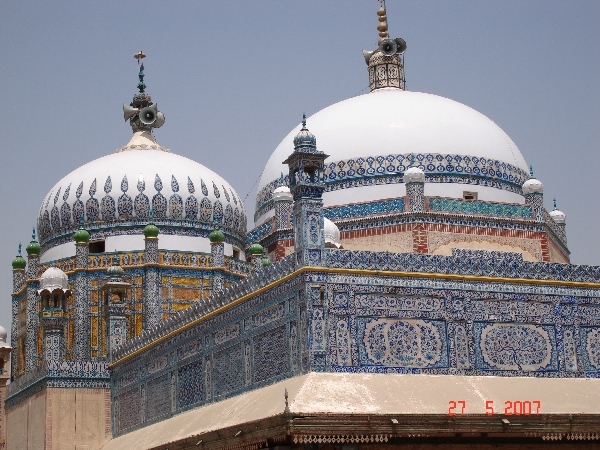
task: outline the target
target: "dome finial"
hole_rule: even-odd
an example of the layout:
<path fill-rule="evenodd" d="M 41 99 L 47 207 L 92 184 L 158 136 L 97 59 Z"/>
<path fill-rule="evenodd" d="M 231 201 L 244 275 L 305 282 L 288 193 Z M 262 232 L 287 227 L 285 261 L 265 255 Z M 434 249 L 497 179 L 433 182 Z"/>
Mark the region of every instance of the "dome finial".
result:
<path fill-rule="evenodd" d="M 407 47 L 406 42 L 401 38 L 393 39 L 389 37 L 386 6 L 385 5 L 385 0 L 380 0 L 381 5 L 377 12 L 378 19 L 379 23 L 377 29 L 379 33 L 378 48 L 371 51 L 363 50 L 363 55 L 368 66 L 369 76 L 369 86 L 371 91 L 381 88 L 394 88 L 405 89 L 404 68 L 404 60 L 403 55 Z"/>
<path fill-rule="evenodd" d="M 529 170 L 530 178 L 534 178 L 533 168 L 531 164 L 529 167 Z"/>
<path fill-rule="evenodd" d="M 141 51 L 134 55 L 137 60 L 140 67 L 138 75 L 139 79 L 137 87 L 139 92 L 134 95 L 133 100 L 129 105 L 123 104 L 124 121 L 129 120 L 134 132 L 147 132 L 144 141 L 136 143 L 143 148 L 157 144 L 150 133 L 153 128 L 159 128 L 164 124 L 165 120 L 164 114 L 158 110 L 156 102 L 153 103 L 149 94 L 145 92 L 146 86 L 144 82 L 144 64 L 140 61 L 147 56 Z M 131 148 L 135 146 L 134 139 L 125 147 Z"/>
<path fill-rule="evenodd" d="M 36 241 L 36 234 L 35 227 L 32 227 L 32 236 L 31 240 L 32 242 Z"/>
<path fill-rule="evenodd" d="M 307 114 L 303 113 L 303 117 L 302 124 L 303 125 L 302 130 L 307 130 L 306 125 L 306 115 Z"/>
<path fill-rule="evenodd" d="M 144 93 L 144 90 L 146 86 L 143 81 L 144 77 L 144 72 L 143 74 L 144 66 L 142 62 L 141 64 L 141 60 L 147 56 L 141 51 L 134 55 L 134 57 L 137 61 L 139 66 L 140 66 L 140 70 L 138 76 L 139 78 L 139 82 L 137 86 L 139 90 L 140 93 Z"/>
<path fill-rule="evenodd" d="M 21 251 L 22 247 L 22 243 L 20 242 L 19 241 L 18 250 L 18 256 L 20 257 L 22 256 Z"/>
<path fill-rule="evenodd" d="M 556 198 L 553 198 L 553 210 L 557 210 L 557 205 Z"/>
<path fill-rule="evenodd" d="M 414 151 L 411 155 L 411 158 L 410 167 L 414 167 L 415 163 L 415 158 Z"/>

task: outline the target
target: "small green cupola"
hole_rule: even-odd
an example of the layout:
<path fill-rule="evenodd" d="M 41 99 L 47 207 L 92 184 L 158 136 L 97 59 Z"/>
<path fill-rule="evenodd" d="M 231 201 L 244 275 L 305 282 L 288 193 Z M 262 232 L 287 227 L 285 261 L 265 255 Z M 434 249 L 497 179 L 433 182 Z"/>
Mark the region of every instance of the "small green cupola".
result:
<path fill-rule="evenodd" d="M 220 230 L 219 229 L 215 229 L 210 233 L 209 238 L 210 242 L 213 243 L 220 243 L 224 242 L 225 238 L 225 237 L 224 233 Z"/>
<path fill-rule="evenodd" d="M 107 275 L 112 279 L 121 279 L 124 275 L 124 269 L 119 265 L 119 261 L 117 252 L 116 249 L 113 255 L 112 265 L 107 269 Z"/>
<path fill-rule="evenodd" d="M 157 238 L 159 234 L 159 229 L 152 223 L 150 223 L 144 228 L 143 233 L 146 238 Z"/>
<path fill-rule="evenodd" d="M 159 230 L 153 222 L 153 211 L 154 210 L 150 209 L 149 216 L 149 221 L 148 225 L 144 228 L 143 233 L 146 239 L 147 238 L 157 238 L 159 234 Z"/>
<path fill-rule="evenodd" d="M 258 243 L 253 243 L 248 249 L 249 254 L 252 256 L 262 255 L 264 251 L 263 247 Z"/>
<path fill-rule="evenodd" d="M 262 263 L 262 267 L 265 267 L 271 265 L 272 263 L 271 261 L 266 254 L 266 252 L 264 252 L 263 255 L 261 263 Z"/>
<path fill-rule="evenodd" d="M 88 243 L 90 239 L 90 235 L 89 233 L 84 227 L 83 214 L 80 219 L 80 225 L 78 230 L 74 233 L 73 238 L 77 244 Z"/>
<path fill-rule="evenodd" d="M 41 254 L 41 247 L 39 243 L 37 241 L 35 235 L 35 228 L 33 228 L 32 231 L 32 238 L 31 242 L 27 245 L 26 250 L 28 256 L 37 255 Z"/>
<path fill-rule="evenodd" d="M 22 245 L 23 244 L 19 243 L 18 251 L 18 255 L 16 257 L 12 262 L 12 266 L 13 270 L 21 269 L 25 269 L 26 265 L 26 260 L 22 257 L 21 253 L 21 249 Z"/>

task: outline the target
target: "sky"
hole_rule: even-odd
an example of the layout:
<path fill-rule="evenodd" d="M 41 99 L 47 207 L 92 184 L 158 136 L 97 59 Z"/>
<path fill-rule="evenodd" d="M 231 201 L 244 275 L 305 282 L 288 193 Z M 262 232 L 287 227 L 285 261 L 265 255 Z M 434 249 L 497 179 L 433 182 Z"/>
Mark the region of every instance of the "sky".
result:
<path fill-rule="evenodd" d="M 0 205 L 0 260 L 5 262 L 0 274 L 0 324 L 10 331 L 11 265 L 19 243 L 28 244 L 42 200 L 57 181 L 73 170 L 128 143 L 132 129 L 123 121 L 122 103 L 129 103 L 136 90 L 138 66 L 132 55 L 141 50 L 148 56 L 145 60 L 147 91 L 166 116 L 166 124 L 154 133 L 161 145 L 203 164 L 227 179 L 245 202 L 250 224 L 253 216 L 256 184 L 271 153 L 305 113 L 309 116 L 334 103 L 368 91 L 368 76 L 361 49 L 376 49 L 378 0 L 300 1 L 224 1 L 166 2 L 153 1 L 55 2 L 0 1 Z M 512 138 L 545 187 L 545 207 L 551 210 L 553 196 L 567 216 L 567 233 L 572 263 L 600 265 L 600 82 L 600 2 L 593 0 L 410 1 L 386 0 L 390 35 L 406 39 L 405 69 L 408 90 L 437 94 L 461 102 L 488 116 Z"/>

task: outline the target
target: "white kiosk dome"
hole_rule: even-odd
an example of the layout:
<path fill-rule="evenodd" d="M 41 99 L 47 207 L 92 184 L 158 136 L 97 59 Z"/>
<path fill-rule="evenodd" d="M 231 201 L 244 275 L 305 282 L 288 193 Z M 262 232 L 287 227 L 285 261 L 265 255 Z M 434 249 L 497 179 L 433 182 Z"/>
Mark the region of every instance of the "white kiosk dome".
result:
<path fill-rule="evenodd" d="M 424 183 L 426 178 L 423 170 L 418 167 L 409 167 L 406 171 L 403 178 L 403 183 L 411 183 L 415 182 Z"/>
<path fill-rule="evenodd" d="M 533 178 L 530 178 L 523 184 L 522 189 L 524 195 L 534 193 L 543 193 L 543 186 L 542 182 L 537 179 Z"/>
<path fill-rule="evenodd" d="M 464 190 L 478 190 L 480 200 L 524 203 L 520 188 L 528 177 L 527 164 L 516 145 L 505 132 L 487 117 L 471 108 L 455 101 L 435 95 L 392 88 L 384 88 L 337 103 L 322 110 L 310 117 L 311 131 L 318 140 L 318 149 L 330 155 L 326 162 L 326 190 L 323 197 L 325 207 L 358 202 L 372 201 L 406 195 L 402 179 L 414 155 L 416 165 L 424 171 L 427 179 L 426 194 L 462 198 Z M 259 184 L 256 203 L 255 225 L 259 225 L 272 215 L 272 191 L 278 185 L 283 161 L 293 150 L 293 140 L 300 130 L 299 124 L 282 141 L 268 160 Z"/>
<path fill-rule="evenodd" d="M 8 333 L 6 329 L 2 326 L 0 324 L 0 347 L 9 347 L 6 342 L 7 341 Z"/>
<path fill-rule="evenodd" d="M 68 277 L 64 271 L 59 268 L 55 267 L 49 267 L 41 276 L 39 282 L 40 292 L 46 290 L 50 292 L 54 291 L 56 289 L 60 289 L 64 291 L 68 290 Z"/>
<path fill-rule="evenodd" d="M 324 237 L 326 245 L 329 244 L 337 248 L 341 248 L 341 238 L 340 231 L 336 224 L 329 219 L 324 216 Z"/>

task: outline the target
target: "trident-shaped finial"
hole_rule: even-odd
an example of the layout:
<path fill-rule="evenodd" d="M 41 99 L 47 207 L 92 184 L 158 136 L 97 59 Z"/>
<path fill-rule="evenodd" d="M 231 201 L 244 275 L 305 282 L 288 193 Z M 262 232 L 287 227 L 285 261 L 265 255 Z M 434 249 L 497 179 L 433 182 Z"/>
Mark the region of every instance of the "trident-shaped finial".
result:
<path fill-rule="evenodd" d="M 35 227 L 32 227 L 32 241 L 35 241 L 36 239 L 36 234 Z"/>

